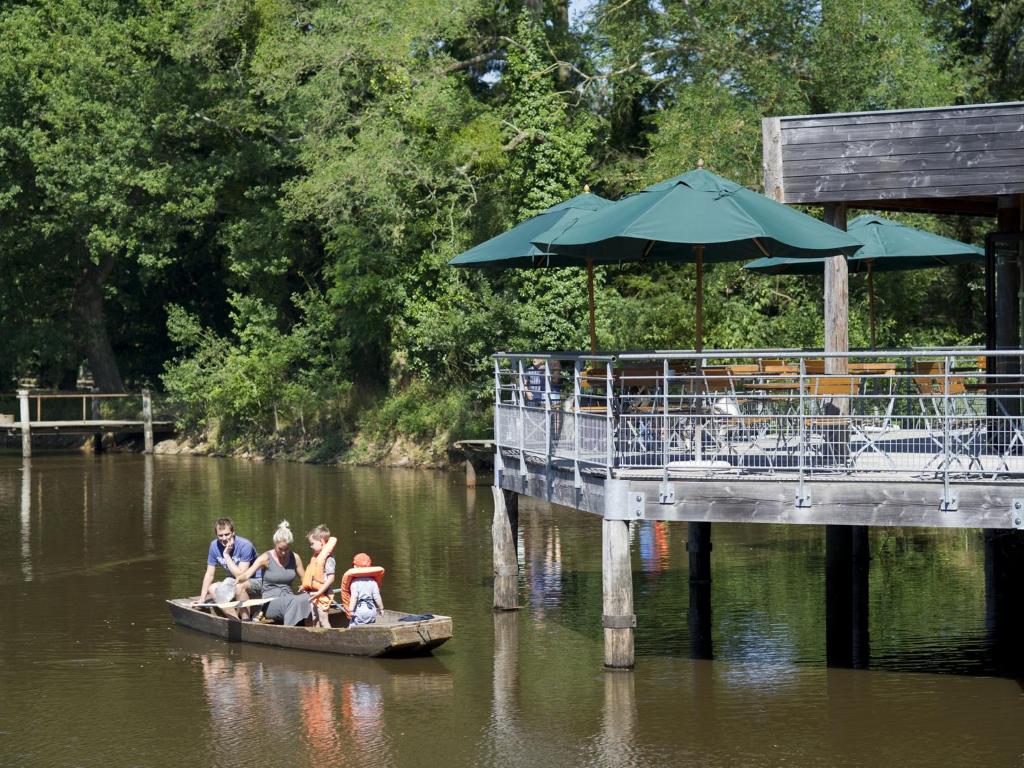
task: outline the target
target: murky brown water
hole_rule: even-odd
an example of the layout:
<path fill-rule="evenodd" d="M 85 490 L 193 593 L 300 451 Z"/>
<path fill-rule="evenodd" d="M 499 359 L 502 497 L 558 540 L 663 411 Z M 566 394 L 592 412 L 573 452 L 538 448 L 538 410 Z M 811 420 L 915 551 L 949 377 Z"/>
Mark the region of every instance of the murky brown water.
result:
<path fill-rule="evenodd" d="M 602 672 L 600 526 L 592 516 L 530 503 L 521 505 L 521 611 L 491 614 L 490 489 L 466 490 L 460 477 L 412 471 L 355 470 L 174 457 L 70 455 L 0 459 L 0 530 L 7 554 L 0 562 L 0 766 L 182 766 L 317 765 L 388 766 L 638 766 L 1023 765 L 1024 761 L 1024 693 L 1001 666 L 991 623 L 987 627 L 981 532 L 872 532 L 869 671 L 825 667 L 824 536 L 818 527 L 714 526 L 712 661 L 690 660 L 685 525 L 644 524 L 634 527 L 638 667 L 633 673 Z M 240 532 L 265 549 L 278 520 L 285 516 L 299 532 L 323 520 L 341 537 L 340 553 L 366 550 L 389 569 L 384 592 L 386 605 L 453 615 L 456 637 L 431 658 L 380 662 L 231 644 L 172 626 L 163 599 L 198 591 L 213 518 L 232 515 Z"/>

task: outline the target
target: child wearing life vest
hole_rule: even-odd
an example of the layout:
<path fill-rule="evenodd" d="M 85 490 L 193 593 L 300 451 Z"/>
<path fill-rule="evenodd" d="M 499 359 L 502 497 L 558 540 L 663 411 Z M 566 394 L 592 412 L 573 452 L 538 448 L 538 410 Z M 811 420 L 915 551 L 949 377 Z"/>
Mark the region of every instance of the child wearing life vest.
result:
<path fill-rule="evenodd" d="M 342 581 L 342 604 L 350 620 L 348 626 L 355 626 L 375 623 L 378 617 L 384 609 L 380 592 L 380 586 L 385 570 L 381 567 L 373 565 L 370 556 L 365 553 L 359 553 L 353 559 L 353 566 L 344 575 Z"/>
<path fill-rule="evenodd" d="M 330 588 L 334 581 L 336 569 L 336 560 L 331 556 L 338 539 L 331 536 L 329 529 L 325 524 L 321 524 L 310 530 L 307 536 L 313 555 L 304 573 L 300 591 L 307 592 L 310 600 L 312 617 L 316 625 L 323 628 L 329 628 L 329 609 L 331 605 Z"/>

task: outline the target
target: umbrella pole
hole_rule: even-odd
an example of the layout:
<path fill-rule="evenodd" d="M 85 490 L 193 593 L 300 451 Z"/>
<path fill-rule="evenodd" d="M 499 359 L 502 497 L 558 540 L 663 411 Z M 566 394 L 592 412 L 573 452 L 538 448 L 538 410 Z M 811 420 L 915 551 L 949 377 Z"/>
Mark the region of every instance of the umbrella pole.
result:
<path fill-rule="evenodd" d="M 869 262 L 867 269 L 867 276 L 869 296 L 870 339 L 871 349 L 873 352 L 876 348 L 875 304 L 875 297 L 872 266 Z"/>
<path fill-rule="evenodd" d="M 696 311 L 695 352 L 702 352 L 703 326 L 703 263 L 704 245 L 696 245 L 694 248 L 695 253 L 696 273 Z"/>
<path fill-rule="evenodd" d="M 591 354 L 596 355 L 596 338 L 595 315 L 594 278 L 594 268 L 592 260 L 587 260 L 588 295 L 589 307 L 589 327 Z"/>

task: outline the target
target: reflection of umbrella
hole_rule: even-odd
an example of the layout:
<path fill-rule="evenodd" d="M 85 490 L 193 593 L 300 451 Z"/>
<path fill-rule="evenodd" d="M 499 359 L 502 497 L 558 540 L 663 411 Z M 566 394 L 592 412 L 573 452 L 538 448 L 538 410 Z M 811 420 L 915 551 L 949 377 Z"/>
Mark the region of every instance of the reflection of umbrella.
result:
<path fill-rule="evenodd" d="M 545 235 L 534 239 L 534 245 L 552 254 L 548 260 L 554 266 L 581 262 L 608 263 L 653 260 L 697 263 L 696 342 L 698 351 L 702 343 L 702 262 L 744 260 L 756 256 L 809 257 L 854 253 L 861 244 L 840 230 L 698 167 L 693 170 L 659 183 L 602 209 L 600 214 L 554 225 Z"/>
<path fill-rule="evenodd" d="M 448 263 L 454 266 L 499 267 L 566 266 L 562 264 L 550 263 L 548 253 L 534 245 L 533 241 L 553 227 L 569 227 L 581 218 L 611 205 L 611 201 L 585 191 L 584 193 L 545 210 L 510 229 L 462 253 Z M 587 261 L 590 335 L 592 352 L 596 352 L 596 339 L 594 307 L 593 262 Z M 574 267 L 579 262 L 571 262 Z"/>
<path fill-rule="evenodd" d="M 875 348 L 875 299 L 873 279 L 873 272 L 928 268 L 983 261 L 985 252 L 980 248 L 904 225 L 874 215 L 863 215 L 851 222 L 848 227 L 848 233 L 864 245 L 862 249 L 848 259 L 849 272 L 866 272 L 868 281 L 871 347 Z M 744 268 L 768 274 L 819 274 L 823 273 L 824 259 L 762 258 L 746 265 Z"/>

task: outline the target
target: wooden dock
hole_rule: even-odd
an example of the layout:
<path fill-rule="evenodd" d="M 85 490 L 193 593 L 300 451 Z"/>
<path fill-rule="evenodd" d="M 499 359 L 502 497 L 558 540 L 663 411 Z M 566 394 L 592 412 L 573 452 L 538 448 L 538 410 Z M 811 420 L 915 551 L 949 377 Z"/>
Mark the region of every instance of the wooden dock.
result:
<path fill-rule="evenodd" d="M 175 426 L 172 421 L 153 419 L 152 398 L 149 389 L 138 393 L 53 393 L 18 390 L 17 395 L 19 406 L 19 421 L 0 421 L 0 433 L 7 436 L 22 435 L 22 455 L 27 458 L 32 454 L 31 439 L 33 435 L 86 435 L 107 434 L 122 435 L 139 434 L 143 435 L 145 454 L 153 453 L 154 434 L 169 434 L 174 432 Z M 98 400 L 141 398 L 142 419 L 110 419 L 100 417 L 98 413 Z M 42 405 L 45 400 L 82 400 L 82 419 L 42 419 Z M 31 400 L 35 400 L 35 419 L 32 418 Z"/>

